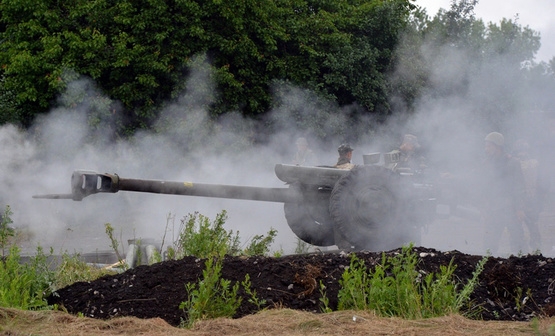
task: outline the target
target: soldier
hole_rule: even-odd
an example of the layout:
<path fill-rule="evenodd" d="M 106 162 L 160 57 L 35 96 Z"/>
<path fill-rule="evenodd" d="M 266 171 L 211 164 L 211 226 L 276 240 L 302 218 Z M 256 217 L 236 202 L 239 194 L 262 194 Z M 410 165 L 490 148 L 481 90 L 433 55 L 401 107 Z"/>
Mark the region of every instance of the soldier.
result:
<path fill-rule="evenodd" d="M 524 210 L 525 216 L 524 221 L 527 226 L 529 233 L 531 252 L 539 251 L 541 247 L 541 237 L 538 225 L 539 214 L 542 210 L 543 206 L 544 197 L 546 193 L 545 185 L 539 181 L 539 161 L 529 156 L 529 144 L 525 139 L 520 139 L 515 142 L 514 147 L 513 156 L 520 161 L 522 171 L 525 184 L 525 193 Z"/>
<path fill-rule="evenodd" d="M 407 134 L 403 136 L 403 140 L 399 148 L 388 153 L 387 154 L 392 164 L 388 167 L 394 170 L 406 170 L 419 171 L 426 168 L 425 158 L 419 154 L 420 145 L 416 136 L 411 134 Z"/>
<path fill-rule="evenodd" d="M 296 140 L 297 151 L 293 160 L 293 164 L 298 165 L 305 166 L 303 165 L 308 165 L 312 166 L 316 164 L 316 160 L 315 155 L 308 145 L 306 138 L 301 137 Z"/>
<path fill-rule="evenodd" d="M 339 157 L 337 162 L 335 166 L 334 165 L 335 168 L 344 169 L 352 169 L 354 166 L 351 162 L 353 150 L 349 144 L 341 144 L 338 148 Z"/>
<path fill-rule="evenodd" d="M 546 224 L 551 226 L 555 225 L 553 221 L 555 217 L 555 134 L 555 114 L 549 114 L 543 123 L 544 129 L 538 133 L 539 137 L 538 141 L 533 148 L 535 155 L 539 162 L 538 173 L 541 183 L 542 191 L 544 191 L 543 198 L 543 210 L 545 213 L 543 220 Z"/>
<path fill-rule="evenodd" d="M 518 253 L 523 251 L 524 244 L 523 239 L 524 233 L 522 224 L 525 219 L 524 207 L 525 189 L 524 180 L 520 164 L 518 160 L 505 153 L 504 148 L 505 141 L 503 135 L 497 132 L 491 132 L 485 138 L 485 145 L 484 150 L 487 157 L 478 171 L 478 186 L 480 190 L 480 206 L 485 229 L 484 240 L 484 248 L 494 253 L 498 252 L 501 236 L 506 227 L 509 234 L 511 253 Z"/>

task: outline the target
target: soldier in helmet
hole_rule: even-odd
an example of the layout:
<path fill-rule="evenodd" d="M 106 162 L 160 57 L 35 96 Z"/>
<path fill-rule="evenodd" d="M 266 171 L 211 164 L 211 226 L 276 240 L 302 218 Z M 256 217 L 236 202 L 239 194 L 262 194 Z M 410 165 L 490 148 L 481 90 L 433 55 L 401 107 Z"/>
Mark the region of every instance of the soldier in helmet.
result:
<path fill-rule="evenodd" d="M 539 215 L 544 205 L 544 200 L 547 193 L 547 187 L 539 174 L 541 166 L 538 160 L 530 156 L 530 147 L 528 142 L 524 139 L 518 139 L 513 146 L 513 156 L 520 161 L 522 171 L 525 184 L 525 198 L 524 209 L 525 217 L 524 221 L 528 229 L 529 235 L 529 243 L 532 253 L 541 249 L 541 236 L 538 224 Z"/>
<path fill-rule="evenodd" d="M 427 167 L 425 158 L 419 154 L 420 145 L 416 136 L 412 134 L 405 134 L 402 142 L 398 149 L 392 151 L 387 154 L 391 161 L 389 168 L 396 170 L 409 170 L 413 172 L 419 171 Z"/>
<path fill-rule="evenodd" d="M 293 164 L 298 165 L 304 166 L 309 165 L 311 166 L 316 164 L 316 158 L 314 153 L 309 147 L 307 139 L 303 137 L 301 137 L 296 140 L 297 151 L 293 160 Z"/>
<path fill-rule="evenodd" d="M 353 150 L 349 144 L 343 143 L 345 144 L 341 144 L 338 148 L 339 157 L 337 162 L 335 166 L 334 165 L 335 168 L 344 169 L 352 169 L 354 166 L 351 162 Z"/>
<path fill-rule="evenodd" d="M 498 132 L 491 132 L 485 138 L 485 145 L 484 150 L 486 158 L 478 173 L 479 200 L 484 226 L 484 248 L 494 253 L 498 252 L 501 237 L 505 228 L 509 233 L 511 253 L 515 254 L 523 251 L 525 245 L 523 240 L 524 234 L 522 224 L 526 218 L 524 210 L 525 192 L 525 185 L 520 162 L 506 153 L 504 149 L 505 143 L 504 136 Z"/>

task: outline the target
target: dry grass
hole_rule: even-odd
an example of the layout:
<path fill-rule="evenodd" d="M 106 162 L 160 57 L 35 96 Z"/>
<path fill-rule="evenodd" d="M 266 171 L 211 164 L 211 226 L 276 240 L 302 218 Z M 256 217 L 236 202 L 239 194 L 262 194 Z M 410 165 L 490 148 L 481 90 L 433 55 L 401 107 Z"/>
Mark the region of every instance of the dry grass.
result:
<path fill-rule="evenodd" d="M 347 311 L 324 314 L 316 314 L 286 309 L 268 310 L 236 320 L 224 318 L 198 322 L 191 330 L 180 329 L 171 326 L 161 319 L 140 319 L 132 317 L 117 318 L 106 321 L 74 316 L 63 312 L 43 311 L 34 312 L 0 308 L 0 335 L 20 336 L 25 335 L 202 335 L 210 336 L 217 335 L 448 335 L 452 336 L 465 335 L 555 335 L 549 328 L 555 325 L 555 318 L 541 319 L 538 328 L 527 322 L 509 322 L 475 321 L 457 315 L 421 320 L 405 320 L 397 318 L 380 318 L 371 313 Z"/>

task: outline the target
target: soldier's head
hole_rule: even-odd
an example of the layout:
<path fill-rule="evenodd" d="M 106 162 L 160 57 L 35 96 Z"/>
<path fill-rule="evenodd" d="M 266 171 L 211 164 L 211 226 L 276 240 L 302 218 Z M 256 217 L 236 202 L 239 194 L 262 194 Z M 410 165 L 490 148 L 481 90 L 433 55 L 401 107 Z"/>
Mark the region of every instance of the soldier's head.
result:
<path fill-rule="evenodd" d="M 490 132 L 485 138 L 485 146 L 484 148 L 486 155 L 491 157 L 496 156 L 503 154 L 504 150 L 504 146 L 505 142 L 504 137 L 501 133 L 497 132 Z"/>
<path fill-rule="evenodd" d="M 307 138 L 301 137 L 297 139 L 296 143 L 298 150 L 306 150 L 308 147 L 308 143 L 306 139 Z"/>
<path fill-rule="evenodd" d="M 349 144 L 345 143 L 343 144 L 341 144 L 338 148 L 338 152 L 340 157 L 346 157 L 351 158 L 352 156 L 353 149 Z"/>
<path fill-rule="evenodd" d="M 411 134 L 406 134 L 403 138 L 402 144 L 400 145 L 399 149 L 404 152 L 411 152 L 416 150 L 421 147 L 416 136 Z"/>

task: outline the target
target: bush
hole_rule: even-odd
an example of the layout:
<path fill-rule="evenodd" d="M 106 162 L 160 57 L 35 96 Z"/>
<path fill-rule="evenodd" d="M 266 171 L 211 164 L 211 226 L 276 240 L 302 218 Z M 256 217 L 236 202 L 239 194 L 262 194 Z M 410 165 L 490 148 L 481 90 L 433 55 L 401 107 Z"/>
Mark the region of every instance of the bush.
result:
<path fill-rule="evenodd" d="M 24 309 L 35 309 L 47 306 L 45 298 L 51 293 L 52 284 L 54 279 L 54 273 L 48 269 L 47 258 L 40 247 L 37 250 L 37 254 L 27 263 L 21 263 L 20 249 L 15 245 L 10 248 L 9 253 L 0 263 L 0 306 Z"/>
<path fill-rule="evenodd" d="M 10 240 L 15 234 L 15 230 L 9 225 L 13 223 L 11 218 L 12 214 L 13 214 L 9 205 L 6 205 L 5 209 L 3 213 L 0 218 L 0 248 L 2 248 L 2 256 L 5 256 L 6 249 Z"/>
<path fill-rule="evenodd" d="M 235 255 L 239 250 L 239 231 L 234 234 L 232 230 L 228 231 L 223 227 L 228 213 L 224 210 L 216 216 L 215 220 L 211 223 L 209 218 L 197 212 L 188 215 L 182 220 L 178 238 L 173 247 L 169 249 L 168 256 L 171 259 L 180 259 L 186 256 L 195 256 L 201 258 L 207 258 L 212 256 Z"/>
<path fill-rule="evenodd" d="M 249 244 L 243 252 L 246 256 L 266 255 L 270 252 L 270 245 L 274 242 L 277 232 L 275 229 L 271 228 L 267 235 L 268 236 L 260 235 L 256 235 L 251 239 Z"/>
<path fill-rule="evenodd" d="M 179 307 L 187 312 L 188 319 L 183 325 L 187 327 L 191 327 L 195 321 L 220 317 L 229 317 L 233 316 L 241 304 L 242 300 L 237 295 L 239 285 L 238 281 L 231 287 L 231 281 L 227 280 L 221 278 L 222 258 L 208 258 L 203 271 L 203 278 L 198 284 L 190 283 L 185 285 L 188 295 L 187 300 L 181 303 Z"/>
<path fill-rule="evenodd" d="M 53 285 L 56 289 L 62 288 L 79 281 L 92 281 L 105 275 L 113 274 L 113 272 L 88 265 L 85 261 L 81 260 L 78 254 L 71 255 L 66 253 L 63 253 L 60 265 L 56 268 L 55 275 L 55 281 Z"/>
<path fill-rule="evenodd" d="M 369 272 L 363 262 L 354 255 L 351 260 L 350 267 L 344 272 L 340 281 L 341 288 L 338 294 L 338 310 L 373 310 L 381 316 L 397 316 L 410 319 L 423 318 L 442 316 L 449 313 L 459 313 L 460 309 L 469 298 L 477 283 L 477 277 L 482 272 L 486 257 L 479 263 L 472 279 L 459 292 L 453 278 L 453 273 L 456 267 L 451 263 L 447 266 L 441 266 L 439 274 L 431 273 L 424 276 L 417 271 L 418 258 L 412 250 L 412 246 L 402 248 L 402 253 L 393 257 L 386 257 L 385 252 L 382 256 L 382 263 Z"/>
<path fill-rule="evenodd" d="M 221 213 L 217 214 L 215 219 L 211 222 L 209 218 L 197 212 L 187 215 L 181 222 L 178 238 L 168 250 L 168 259 L 180 259 L 186 256 L 195 256 L 201 258 L 207 258 L 215 256 L 233 255 L 231 256 L 242 255 L 250 256 L 261 255 L 266 255 L 270 250 L 270 246 L 274 241 L 278 231 L 272 228 L 266 236 L 262 235 L 255 235 L 250 241 L 249 245 L 242 251 L 239 245 L 241 245 L 238 231 L 234 233 L 233 230 L 226 231 L 224 225 L 227 218 L 227 213 L 224 209 Z"/>

